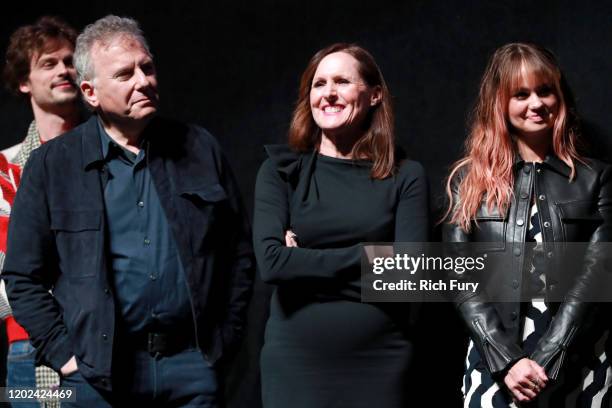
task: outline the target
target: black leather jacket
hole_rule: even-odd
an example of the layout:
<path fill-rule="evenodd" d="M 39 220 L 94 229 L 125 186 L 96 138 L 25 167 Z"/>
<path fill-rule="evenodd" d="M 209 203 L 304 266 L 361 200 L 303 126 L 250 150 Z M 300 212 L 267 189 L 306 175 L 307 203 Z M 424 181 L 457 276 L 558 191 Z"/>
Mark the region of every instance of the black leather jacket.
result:
<path fill-rule="evenodd" d="M 503 216 L 496 210 L 488 211 L 485 202 L 479 209 L 471 231 L 467 233 L 455 225 L 444 224 L 443 235 L 445 242 L 486 242 L 493 249 L 510 250 L 512 261 L 495 264 L 496 276 L 500 278 L 493 287 L 495 294 L 483 292 L 459 292 L 454 301 L 492 375 L 501 376 L 518 360 L 527 356 L 520 346 L 520 299 L 525 258 L 523 249 L 529 224 L 530 206 L 536 200 L 544 243 L 567 242 L 609 242 L 612 237 L 612 189 L 611 166 L 596 160 L 586 160 L 586 164 L 576 163 L 576 178 L 570 182 L 570 168 L 556 156 L 548 156 L 543 163 L 527 163 L 518 159 L 514 165 L 514 196 L 507 215 Z M 556 378 L 565 358 L 567 349 L 583 327 L 588 313 L 592 311 L 593 303 L 586 302 L 593 288 L 601 285 L 605 273 L 605 245 L 589 244 L 585 257 L 571 279 L 561 279 L 553 274 L 558 268 L 548 268 L 546 276 L 546 300 L 554 315 L 552 323 L 539 341 L 535 350 L 529 357 L 545 368 L 549 377 Z M 547 262 L 555 262 L 556 252 L 547 252 Z M 453 184 L 456 204 L 459 175 Z M 511 301 L 493 302 L 488 300 L 500 296 Z M 549 304 L 550 299 L 563 299 L 560 303 Z"/>

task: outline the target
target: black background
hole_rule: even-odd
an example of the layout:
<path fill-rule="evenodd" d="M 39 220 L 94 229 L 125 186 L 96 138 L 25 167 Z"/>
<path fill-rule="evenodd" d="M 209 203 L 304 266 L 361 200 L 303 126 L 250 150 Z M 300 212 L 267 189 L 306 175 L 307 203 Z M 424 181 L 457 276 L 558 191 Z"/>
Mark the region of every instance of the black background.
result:
<path fill-rule="evenodd" d="M 609 157 L 612 149 L 610 116 L 612 103 L 612 2 L 542 1 L 412 1 L 408 2 L 372 1 L 238 1 L 228 2 L 188 1 L 155 2 L 137 1 L 126 2 L 85 2 L 13 3 L 19 10 L 3 10 L 0 20 L 0 53 L 4 55 L 10 32 L 44 14 L 59 15 L 78 29 L 109 13 L 134 17 L 141 23 L 156 59 L 163 115 L 201 124 L 217 136 L 231 160 L 248 206 L 251 211 L 256 171 L 264 158 L 262 144 L 283 142 L 295 100 L 299 77 L 309 58 L 322 47 L 338 41 L 355 42 L 370 50 L 380 65 L 394 97 L 398 143 L 414 158 L 424 165 L 429 175 L 434 209 L 439 206 L 443 180 L 451 163 L 459 157 L 466 131 L 466 117 L 474 101 L 480 76 L 493 49 L 508 42 L 525 41 L 538 43 L 551 49 L 557 56 L 576 97 L 585 128 L 597 156 Z M 465 340 L 450 307 L 427 311 L 429 326 L 421 329 L 431 349 L 431 362 L 417 375 L 427 385 L 414 391 L 414 397 L 430 407 L 443 400 L 450 407 L 458 394 Z M 231 407 L 259 407 L 257 362 L 270 288 L 258 282 L 251 307 L 249 336 L 228 382 Z M 28 103 L 0 90 L 0 149 L 18 143 L 25 135 L 31 116 Z"/>

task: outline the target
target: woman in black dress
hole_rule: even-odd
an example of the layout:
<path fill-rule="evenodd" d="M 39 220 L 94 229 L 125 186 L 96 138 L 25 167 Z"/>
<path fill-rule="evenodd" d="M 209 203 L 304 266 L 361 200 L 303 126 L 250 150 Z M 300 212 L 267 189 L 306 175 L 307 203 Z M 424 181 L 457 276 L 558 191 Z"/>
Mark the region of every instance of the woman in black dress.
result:
<path fill-rule="evenodd" d="M 462 293 L 457 298 L 457 306 L 471 334 L 466 360 L 463 392 L 465 407 L 504 408 L 528 403 L 530 407 L 610 407 L 612 376 L 609 357 L 610 341 L 599 305 L 593 303 L 597 289 L 611 290 L 605 286 L 607 242 L 612 238 L 612 174 L 610 165 L 579 155 L 580 134 L 570 94 L 554 57 L 550 52 L 536 45 L 517 43 L 503 46 L 494 53 L 483 76 L 466 146 L 466 156 L 453 167 L 448 186 L 450 202 L 444 236 L 447 242 L 480 242 L 489 247 L 489 255 L 506 250 L 502 262 L 487 264 L 494 284 L 476 293 Z M 591 242 L 583 259 L 572 256 L 572 242 Z"/>
<path fill-rule="evenodd" d="M 413 353 L 407 305 L 388 307 L 381 304 L 369 304 L 360 302 L 360 276 L 361 242 L 426 241 L 428 237 L 428 211 L 427 186 L 423 168 L 414 161 L 397 162 L 395 158 L 393 118 L 390 95 L 379 68 L 367 50 L 354 45 L 334 44 L 313 56 L 302 76 L 297 104 L 289 132 L 289 145 L 265 146 L 269 157 L 263 164 L 258 175 L 255 195 L 254 244 L 262 279 L 275 285 L 261 358 L 263 403 L 266 408 L 382 407 L 387 408 L 403 407 L 410 389 L 406 382 Z"/>

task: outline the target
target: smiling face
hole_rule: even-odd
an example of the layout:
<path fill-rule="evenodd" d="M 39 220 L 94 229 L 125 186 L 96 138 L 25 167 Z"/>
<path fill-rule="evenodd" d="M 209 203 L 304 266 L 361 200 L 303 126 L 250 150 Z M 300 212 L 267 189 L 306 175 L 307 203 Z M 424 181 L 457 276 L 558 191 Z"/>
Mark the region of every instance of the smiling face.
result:
<path fill-rule="evenodd" d="M 76 72 L 72 62 L 73 56 L 73 47 L 68 41 L 60 41 L 49 44 L 46 50 L 32 55 L 28 80 L 18 86 L 20 91 L 30 95 L 32 104 L 37 106 L 44 111 L 54 111 L 61 107 L 72 104 L 78 99 L 78 89 L 75 83 Z"/>
<path fill-rule="evenodd" d="M 319 64 L 313 78 L 310 93 L 310 105 L 314 121 L 322 131 L 324 136 L 330 136 L 347 133 L 359 132 L 364 121 L 371 108 L 380 102 L 381 91 L 379 86 L 371 87 L 366 84 L 359 72 L 359 62 L 350 54 L 343 52 L 335 52 L 324 57 Z"/>
<path fill-rule="evenodd" d="M 87 101 L 110 122 L 118 124 L 123 123 L 136 123 L 147 122 L 157 111 L 159 101 L 155 68 L 152 57 L 138 40 L 130 36 L 120 36 L 103 45 L 95 43 L 91 51 L 91 61 L 93 68 L 94 76 L 93 80 L 86 80 L 81 83 L 81 88 Z"/>
<path fill-rule="evenodd" d="M 558 115 L 559 101 L 552 84 L 527 72 L 523 68 L 522 79 L 519 85 L 511 94 L 508 104 L 508 120 L 518 135 L 524 137 L 547 135 L 551 134 Z"/>

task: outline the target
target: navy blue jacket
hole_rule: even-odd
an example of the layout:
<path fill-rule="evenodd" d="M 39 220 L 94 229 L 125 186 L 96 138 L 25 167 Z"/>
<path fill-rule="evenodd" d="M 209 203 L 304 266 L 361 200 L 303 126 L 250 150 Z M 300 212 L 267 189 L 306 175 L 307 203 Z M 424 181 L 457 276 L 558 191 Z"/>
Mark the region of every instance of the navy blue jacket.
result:
<path fill-rule="evenodd" d="M 90 120 L 35 150 L 25 168 L 10 219 L 7 256 L 3 273 L 10 302 L 17 320 L 29 333 L 39 361 L 59 371 L 72 355 L 76 355 L 80 372 L 98 388 L 110 390 L 112 353 L 115 330 L 115 306 L 109 276 L 109 262 L 107 258 L 107 228 L 104 212 L 103 186 L 107 178 L 95 115 Z M 202 128 L 155 118 L 145 130 L 150 141 L 149 169 L 178 248 L 188 283 L 198 344 L 207 360 L 213 364 L 234 351 L 244 329 L 246 308 L 251 292 L 254 267 L 249 224 L 230 168 L 215 139 Z"/>

